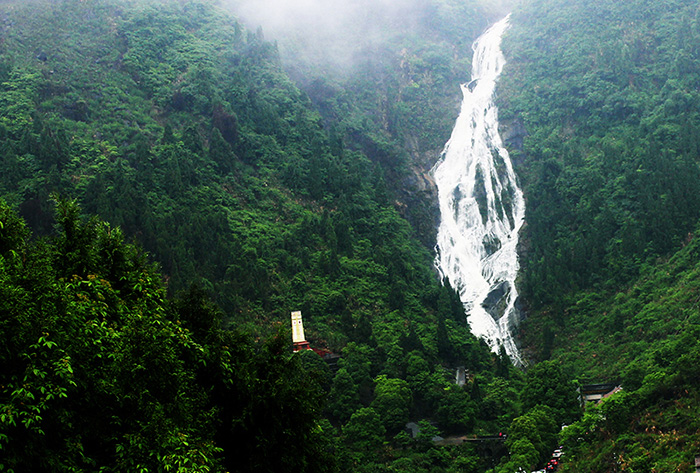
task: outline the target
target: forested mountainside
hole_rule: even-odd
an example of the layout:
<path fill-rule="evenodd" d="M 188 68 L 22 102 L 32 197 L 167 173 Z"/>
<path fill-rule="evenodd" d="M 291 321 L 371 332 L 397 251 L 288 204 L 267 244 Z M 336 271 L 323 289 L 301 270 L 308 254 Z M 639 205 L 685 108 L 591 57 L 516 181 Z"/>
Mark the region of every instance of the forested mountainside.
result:
<path fill-rule="evenodd" d="M 694 1 L 552 1 L 525 2 L 513 13 L 512 28 L 503 45 L 508 61 L 499 90 L 500 111 L 515 138 L 510 141 L 527 200 L 526 227 L 523 233 L 522 281 L 529 317 L 523 326 L 523 343 L 533 360 L 552 359 L 584 383 L 608 381 L 621 384 L 624 390 L 597 408 L 589 408 L 582 420 L 562 432 L 567 460 L 560 471 L 591 472 L 618 471 L 691 471 L 694 456 L 700 451 L 698 345 L 700 316 L 698 300 L 698 220 L 700 216 L 700 134 L 700 10 Z"/>
<path fill-rule="evenodd" d="M 604 1 L 588 2 L 534 2 L 514 16 L 512 33 L 505 41 L 506 54 L 510 58 L 501 88 L 502 117 L 517 117 L 528 131 L 522 149 L 525 157 L 521 175 L 528 190 L 527 256 L 523 273 L 523 285 L 531 306 L 557 302 L 579 289 L 617 287 L 636 278 L 641 267 L 677 249 L 695 227 L 700 213 L 698 157 L 700 142 L 698 46 L 697 4 L 691 1 L 627 2 L 623 5 Z"/>
<path fill-rule="evenodd" d="M 396 54 L 374 68 L 392 77 L 361 100 L 350 86 L 336 85 L 338 109 L 314 103 L 285 73 L 275 44 L 264 40 L 264 31 L 245 28 L 227 11 L 208 1 L 40 1 L 0 3 L 0 173 L 3 297 L 0 333 L 5 348 L 0 358 L 0 465 L 9 471 L 53 470 L 158 471 L 437 471 L 484 470 L 496 460 L 473 447 L 433 446 L 433 435 L 502 433 L 522 409 L 521 389 L 542 379 L 517 372 L 504 354 L 494 354 L 470 333 L 462 306 L 454 292 L 436 278 L 430 249 L 408 222 L 402 187 L 417 172 L 403 144 L 417 127 L 386 120 L 387 115 L 429 122 L 434 109 L 422 107 L 432 92 L 452 116 L 435 121 L 445 137 L 412 136 L 414 146 L 437 155 L 458 109 L 459 79 L 448 93 L 441 85 L 459 74 L 452 55 L 431 56 L 444 34 L 402 46 L 411 57 L 414 78 L 401 70 L 407 62 Z M 335 373 L 313 352 L 292 356 L 288 325 L 291 310 L 301 310 L 311 346 L 342 355 Z M 566 382 L 552 403 L 558 415 L 568 416 L 574 386 Z M 393 112 L 370 107 L 395 88 L 404 94 Z M 411 419 L 422 427 L 414 440 L 402 428 Z M 458 365 L 469 370 L 464 388 L 454 382 Z M 556 365 L 538 376 L 564 376 Z M 551 434 L 540 447 L 551 450 L 556 439 Z M 457 56 L 457 64 L 468 63 L 469 49 Z M 413 103 L 409 91 L 415 89 L 426 96 Z M 319 114 L 318 110 L 336 110 L 339 118 Z M 454 8 L 455 15 L 477 11 Z"/>
<path fill-rule="evenodd" d="M 430 272 L 431 255 L 415 241 L 414 233 L 397 211 L 392 190 L 378 161 L 395 157 L 375 153 L 371 156 L 343 145 L 344 137 L 333 131 L 326 131 L 309 101 L 282 71 L 274 44 L 265 42 L 260 31 L 252 34 L 219 9 L 204 3 L 188 2 L 139 7 L 138 3 L 76 2 L 49 3 L 44 8 L 22 9 L 20 4 L 6 6 L 4 30 L 3 194 L 40 234 L 51 230 L 50 192 L 77 197 L 86 212 L 97 214 L 136 238 L 162 266 L 172 293 L 195 282 L 213 292 L 232 322 L 284 320 L 291 308 L 300 308 L 311 317 L 321 317 L 308 328 L 336 348 L 347 342 L 347 335 L 334 342 L 338 330 L 322 330 L 323 325 L 344 323 L 346 328 L 369 323 L 375 313 L 401 310 L 417 303 L 415 318 L 423 309 L 423 291 L 443 292 Z"/>
<path fill-rule="evenodd" d="M 140 248 L 125 243 L 122 231 L 96 218 L 82 219 L 75 201 L 56 201 L 57 231 L 51 238 L 31 241 L 24 222 L 5 204 L 0 204 L 0 333 L 2 340 L 0 363 L 0 470 L 9 472 L 40 471 L 284 471 L 288 470 L 333 471 L 328 441 L 318 423 L 323 402 L 317 379 L 302 369 L 303 359 L 290 353 L 285 331 L 260 344 L 244 331 L 221 329 L 221 313 L 201 289 L 194 288 L 168 301 L 162 277 Z"/>
<path fill-rule="evenodd" d="M 262 24 L 264 31 L 278 42 L 283 65 L 297 85 L 307 93 L 329 129 L 342 137 L 345 146 L 372 158 L 381 168 L 401 212 L 411 223 L 419 239 L 431 249 L 435 244 L 438 213 L 434 186 L 428 172 L 438 159 L 456 119 L 461 99 L 459 84 L 468 80 L 472 53 L 471 44 L 489 24 L 507 14 L 508 8 L 500 2 L 413 0 L 398 2 L 313 0 L 301 5 L 275 0 L 231 0 L 232 9 L 252 28 Z"/>
<path fill-rule="evenodd" d="M 459 110 L 460 83 L 467 81 L 472 41 L 486 26 L 506 13 L 507 2 L 412 0 L 399 9 L 391 2 L 349 2 L 370 12 L 342 38 L 354 38 L 341 62 L 331 36 L 309 46 L 296 31 L 258 28 L 254 18 L 237 19 L 247 1 L 34 0 L 0 2 L 0 454 L 0 471 L 310 471 L 510 472 L 542 468 L 558 443 L 564 445 L 563 471 L 686 471 L 700 448 L 699 403 L 698 286 L 700 19 L 697 5 L 685 0 L 521 0 L 503 44 L 507 62 L 498 91 L 498 102 L 527 202 L 521 256 L 524 320 L 520 339 L 530 366 L 522 372 L 469 333 L 464 310 L 455 292 L 436 278 L 432 252 L 437 206 L 427 171 L 437 159 Z M 291 354 L 289 313 L 301 309 L 310 344 L 342 355 L 335 372 L 313 352 Z M 621 382 L 623 391 L 581 414 L 575 389 L 579 383 Z M 433 436 L 471 436 L 497 435 L 484 441 L 433 443 Z M 455 384 L 455 368 L 467 368 L 466 385 Z M 402 428 L 409 419 L 421 428 L 414 438 Z"/>

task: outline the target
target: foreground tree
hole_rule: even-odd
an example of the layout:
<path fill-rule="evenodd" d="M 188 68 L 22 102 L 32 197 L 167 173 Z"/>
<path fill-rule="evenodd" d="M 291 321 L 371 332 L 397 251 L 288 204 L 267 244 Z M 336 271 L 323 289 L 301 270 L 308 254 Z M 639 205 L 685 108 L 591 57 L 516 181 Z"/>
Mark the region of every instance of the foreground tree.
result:
<path fill-rule="evenodd" d="M 299 471 L 328 471 L 333 469 L 318 425 L 321 403 L 320 389 L 302 370 L 300 360 L 287 351 L 283 333 L 260 345 L 246 334 L 219 329 L 220 313 L 203 292 L 194 288 L 170 304 L 160 275 L 136 247 L 124 243 L 121 232 L 96 219 L 84 220 L 73 201 L 58 201 L 56 213 L 57 235 L 47 240 L 30 243 L 23 223 L 6 204 L 0 202 L 0 443 L 0 469 L 10 471 L 224 471 L 280 471 L 290 466 Z"/>

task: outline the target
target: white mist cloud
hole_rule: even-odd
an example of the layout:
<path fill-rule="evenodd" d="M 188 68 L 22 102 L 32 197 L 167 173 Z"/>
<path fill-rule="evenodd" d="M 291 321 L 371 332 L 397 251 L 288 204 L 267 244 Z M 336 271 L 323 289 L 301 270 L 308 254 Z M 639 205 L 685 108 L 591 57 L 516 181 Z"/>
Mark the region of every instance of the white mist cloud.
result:
<path fill-rule="evenodd" d="M 308 28 L 312 31 L 325 30 L 362 19 L 370 14 L 378 14 L 382 16 L 399 13 L 405 7 L 416 3 L 417 0 L 272 0 L 231 0 L 232 4 L 244 20 L 259 24 L 273 32 L 293 30 L 303 27 Z"/>
<path fill-rule="evenodd" d="M 382 43 L 388 35 L 396 34 L 397 29 L 405 31 L 411 29 L 411 25 L 417 21 L 417 15 L 413 14 L 418 7 L 427 4 L 430 0 L 227 0 L 235 14 L 249 27 L 253 29 L 262 26 L 266 39 L 278 39 L 283 58 L 288 63 L 296 61 L 321 63 L 330 62 L 329 66 L 344 67 L 352 63 L 363 50 Z"/>
<path fill-rule="evenodd" d="M 222 0 L 229 4 L 235 15 L 254 31 L 260 25 L 267 39 L 277 40 L 284 61 L 290 66 L 313 63 L 315 67 L 327 68 L 328 72 L 344 69 L 356 63 L 358 59 L 367 57 L 367 52 L 377 48 L 385 47 L 396 36 L 431 34 L 421 22 L 433 12 L 439 11 L 443 18 L 453 8 L 463 8 L 465 3 L 470 4 L 470 0 Z M 470 8 L 481 11 L 496 20 L 505 15 L 518 0 L 472 0 Z"/>

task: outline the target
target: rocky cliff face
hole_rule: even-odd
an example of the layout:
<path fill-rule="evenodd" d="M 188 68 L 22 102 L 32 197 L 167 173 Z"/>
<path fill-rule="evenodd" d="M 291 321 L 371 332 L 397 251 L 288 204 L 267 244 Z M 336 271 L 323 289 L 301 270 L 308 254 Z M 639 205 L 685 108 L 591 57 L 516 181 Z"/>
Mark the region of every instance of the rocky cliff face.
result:
<path fill-rule="evenodd" d="M 518 151 L 510 154 L 514 165 L 517 169 L 521 165 L 524 157 L 521 153 L 523 149 L 523 142 L 528 133 L 522 121 L 518 118 L 512 118 L 514 119 L 501 120 L 499 124 L 499 132 L 506 147 L 511 151 Z"/>
<path fill-rule="evenodd" d="M 425 152 L 420 152 L 416 138 L 410 138 L 406 144 L 406 148 L 410 150 L 411 160 L 410 170 L 402 180 L 397 204 L 402 214 L 416 230 L 423 244 L 431 249 L 435 247 L 437 230 L 439 223 L 439 209 L 437 189 L 431 170 L 440 157 L 441 150 L 436 149 Z"/>

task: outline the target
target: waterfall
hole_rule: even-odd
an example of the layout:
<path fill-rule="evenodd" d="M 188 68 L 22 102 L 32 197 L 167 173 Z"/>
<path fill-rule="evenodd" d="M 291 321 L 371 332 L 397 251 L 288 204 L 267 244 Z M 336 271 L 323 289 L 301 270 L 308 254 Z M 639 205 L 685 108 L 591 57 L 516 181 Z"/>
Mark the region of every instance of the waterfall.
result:
<path fill-rule="evenodd" d="M 458 292 L 465 307 L 472 333 L 486 340 L 492 350 L 498 351 L 502 345 L 515 364 L 523 364 L 512 331 L 518 321 L 516 278 L 519 267 L 517 253 L 518 233 L 523 223 L 525 206 L 522 192 L 518 185 L 511 161 L 499 135 L 497 109 L 493 102 L 495 85 L 506 61 L 500 49 L 501 38 L 508 25 L 508 16 L 487 30 L 473 45 L 472 81 L 462 85 L 463 100 L 460 113 L 451 136 L 433 170 L 438 190 L 441 221 L 438 232 L 436 265 L 442 277 L 447 279 Z"/>

